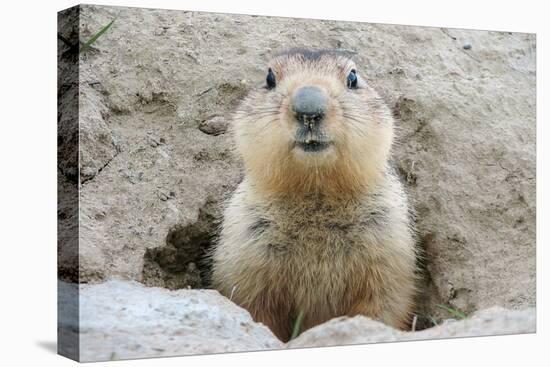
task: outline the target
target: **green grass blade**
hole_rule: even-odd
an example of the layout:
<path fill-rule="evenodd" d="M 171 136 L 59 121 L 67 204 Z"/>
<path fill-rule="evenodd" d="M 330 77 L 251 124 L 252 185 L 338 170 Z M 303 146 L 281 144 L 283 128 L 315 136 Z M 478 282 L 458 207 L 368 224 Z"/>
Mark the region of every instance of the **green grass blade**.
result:
<path fill-rule="evenodd" d="M 460 311 L 455 309 L 441 304 L 437 304 L 436 306 L 448 312 L 452 315 L 462 320 L 467 318 L 467 315 L 464 313 Z"/>
<path fill-rule="evenodd" d="M 104 27 L 97 33 L 85 43 L 82 46 L 80 50 L 81 53 L 86 51 L 91 45 L 109 29 L 114 22 L 116 20 L 114 19 Z"/>
<path fill-rule="evenodd" d="M 304 316 L 304 312 L 303 311 L 299 311 L 299 313 L 296 319 L 294 324 L 292 333 L 290 339 L 290 340 L 294 339 L 299 335 Z"/>

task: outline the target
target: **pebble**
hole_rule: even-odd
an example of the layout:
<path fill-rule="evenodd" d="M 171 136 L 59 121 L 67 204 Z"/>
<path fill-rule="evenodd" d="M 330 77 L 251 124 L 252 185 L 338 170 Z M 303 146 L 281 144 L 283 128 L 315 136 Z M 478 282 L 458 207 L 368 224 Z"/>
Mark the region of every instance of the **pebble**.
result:
<path fill-rule="evenodd" d="M 103 220 L 105 218 L 106 214 L 104 211 L 99 211 L 101 212 L 97 212 L 94 217 L 95 217 L 96 220 Z"/>
<path fill-rule="evenodd" d="M 156 147 L 162 144 L 162 139 L 157 138 L 159 137 L 153 136 L 148 134 L 147 137 L 148 140 L 151 147 Z"/>
<path fill-rule="evenodd" d="M 167 201 L 170 197 L 166 193 L 162 191 L 158 191 L 157 193 L 157 197 L 158 196 L 160 200 L 165 201 Z"/>
<path fill-rule="evenodd" d="M 469 43 L 465 43 L 463 46 L 464 49 L 467 50 L 471 49 L 472 47 L 473 46 Z"/>
<path fill-rule="evenodd" d="M 228 125 L 227 119 L 221 116 L 216 116 L 201 122 L 199 125 L 199 130 L 206 134 L 213 135 L 219 135 L 225 133 L 227 129 Z"/>

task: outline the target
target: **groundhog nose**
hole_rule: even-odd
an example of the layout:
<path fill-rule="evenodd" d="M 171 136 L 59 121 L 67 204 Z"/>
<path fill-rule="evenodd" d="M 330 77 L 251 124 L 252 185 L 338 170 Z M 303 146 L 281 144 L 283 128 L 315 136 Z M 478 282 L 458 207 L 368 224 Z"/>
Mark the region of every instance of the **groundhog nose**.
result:
<path fill-rule="evenodd" d="M 327 97 L 320 88 L 313 86 L 305 86 L 297 90 L 294 95 L 292 101 L 292 108 L 298 121 L 303 123 L 320 122 L 323 118 L 325 114 L 328 102 Z"/>

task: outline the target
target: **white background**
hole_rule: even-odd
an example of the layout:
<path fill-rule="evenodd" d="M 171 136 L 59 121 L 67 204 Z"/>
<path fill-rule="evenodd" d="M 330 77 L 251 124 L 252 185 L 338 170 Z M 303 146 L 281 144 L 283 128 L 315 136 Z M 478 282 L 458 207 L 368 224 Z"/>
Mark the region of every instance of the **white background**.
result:
<path fill-rule="evenodd" d="M 56 12 L 78 3 L 60 0 L 35 2 L 16 0 L 2 2 L 0 13 L 1 40 L 0 47 L 0 263 L 1 280 L 0 297 L 0 361 L 2 366 L 66 366 L 76 364 L 55 354 L 56 322 Z M 548 308 L 547 253 L 543 247 L 548 243 L 548 231 L 543 222 L 547 218 L 548 202 L 548 144 L 544 143 L 548 136 L 548 96 L 549 34 L 550 11 L 544 7 L 545 1 L 456 1 L 385 0 L 353 2 L 345 0 L 327 1 L 264 1 L 224 0 L 136 1 L 96 1 L 101 4 L 316 18 L 326 19 L 499 30 L 537 33 L 537 65 L 538 87 L 537 112 L 537 245 L 538 335 L 509 336 L 312 349 L 156 359 L 95 364 L 99 366 L 191 366 L 236 365 L 243 366 L 382 365 L 463 366 L 472 365 L 527 366 L 549 364 L 548 315 L 543 315 L 543 310 Z"/>

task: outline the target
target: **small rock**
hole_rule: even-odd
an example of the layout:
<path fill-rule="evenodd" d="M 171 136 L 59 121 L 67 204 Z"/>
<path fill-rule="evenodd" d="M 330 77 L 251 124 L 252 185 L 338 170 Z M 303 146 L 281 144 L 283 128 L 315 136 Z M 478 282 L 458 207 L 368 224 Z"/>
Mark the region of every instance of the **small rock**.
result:
<path fill-rule="evenodd" d="M 400 67 L 396 67 L 389 71 L 389 74 L 396 75 L 404 76 L 405 75 L 405 71 Z"/>
<path fill-rule="evenodd" d="M 212 135 L 216 136 L 224 133 L 227 131 L 228 123 L 226 118 L 220 116 L 216 116 L 209 119 L 202 121 L 199 125 L 199 129 L 206 134 Z"/>
<path fill-rule="evenodd" d="M 466 42 L 463 46 L 464 49 L 467 50 L 471 49 L 472 47 L 472 45 L 470 43 Z"/>
<path fill-rule="evenodd" d="M 151 147 L 156 147 L 160 145 L 161 143 L 160 139 L 157 137 L 151 135 L 147 135 L 147 140 L 148 140 Z"/>
<path fill-rule="evenodd" d="M 89 180 L 93 178 L 97 175 L 98 171 L 98 169 L 92 166 L 87 166 L 83 165 L 80 172 L 81 180 L 81 182 L 84 182 Z"/>
<path fill-rule="evenodd" d="M 169 198 L 169 194 L 168 196 L 165 192 L 161 191 L 158 191 L 157 193 L 157 197 L 158 196 L 160 200 L 165 201 L 167 201 Z"/>
<path fill-rule="evenodd" d="M 101 220 L 105 219 L 106 213 L 103 211 L 99 211 L 101 212 L 97 212 L 94 217 L 95 217 L 96 220 Z"/>

